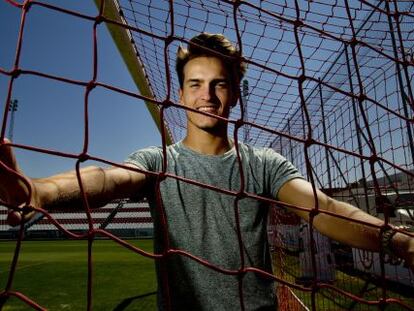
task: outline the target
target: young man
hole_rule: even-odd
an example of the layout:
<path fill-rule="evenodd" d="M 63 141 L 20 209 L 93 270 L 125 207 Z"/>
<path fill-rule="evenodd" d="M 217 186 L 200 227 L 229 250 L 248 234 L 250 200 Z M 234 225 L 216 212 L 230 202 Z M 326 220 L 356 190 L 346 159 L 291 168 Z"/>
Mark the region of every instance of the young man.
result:
<path fill-rule="evenodd" d="M 180 85 L 179 95 L 182 105 L 193 110 L 187 110 L 187 134 L 183 140 L 166 148 L 167 162 L 166 172 L 225 190 L 238 192 L 244 183 L 244 192 L 278 200 L 291 205 L 313 209 L 316 205 L 312 187 L 286 159 L 270 149 L 252 147 L 241 143 L 237 146 L 228 138 L 226 118 L 238 99 L 238 85 L 245 71 L 243 64 L 239 61 L 238 52 L 224 36 L 203 33 L 193 38 L 188 50 L 180 48 L 177 55 L 177 69 Z M 166 218 L 166 226 L 162 225 L 163 217 L 157 205 L 158 192 L 156 178 L 128 169 L 90 167 L 81 170 L 82 181 L 90 203 L 95 206 L 100 206 L 113 199 L 134 196 L 138 193 L 144 193 L 149 197 L 155 231 L 154 235 L 155 251 L 160 254 L 166 248 L 181 250 L 196 256 L 222 269 L 235 271 L 241 268 L 241 251 L 243 255 L 245 267 L 252 267 L 271 272 L 269 251 L 267 247 L 266 226 L 269 207 L 263 201 L 248 197 L 237 199 L 234 195 L 207 189 L 168 176 L 159 183 L 159 190 Z M 174 253 L 168 255 L 162 263 L 157 261 L 160 310 L 170 305 L 173 310 L 240 310 L 239 277 L 217 272 L 183 255 Z M 382 245 L 404 259 L 412 266 L 414 261 L 414 241 L 403 234 L 388 229 L 381 235 L 379 229 L 320 213 L 315 216 L 313 224 L 323 234 L 351 246 L 379 252 Z M 75 171 L 46 178 L 29 180 L 32 190 L 30 201 L 31 205 L 51 210 L 57 206 L 81 206 L 80 192 Z M 242 279 L 243 302 L 246 310 L 275 310 L 276 302 L 273 282 L 252 272 L 247 272 Z M 375 225 L 382 225 L 382 221 L 342 202 L 336 201 L 317 190 L 318 209 Z M 1 165 L 0 198 L 7 203 L 17 205 L 24 203 L 29 193 L 25 184 Z M 156 172 L 162 171 L 163 159 L 162 149 L 153 147 L 138 151 L 129 156 L 126 162 L 131 167 Z M 10 147 L 3 144 L 0 148 L 0 160 L 9 168 L 19 171 Z M 309 220 L 309 211 L 291 208 L 302 218 Z M 242 242 L 239 246 L 237 222 L 239 218 Z M 236 149 L 241 157 L 241 168 L 238 161 Z M 241 180 L 241 169 L 244 177 L 243 184 Z"/>

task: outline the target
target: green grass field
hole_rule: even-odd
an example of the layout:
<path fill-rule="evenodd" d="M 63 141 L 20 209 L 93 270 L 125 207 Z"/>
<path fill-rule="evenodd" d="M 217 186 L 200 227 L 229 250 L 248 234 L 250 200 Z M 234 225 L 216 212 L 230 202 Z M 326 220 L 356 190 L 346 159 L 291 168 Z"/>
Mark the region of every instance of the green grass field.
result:
<path fill-rule="evenodd" d="M 23 241 L 21 252 L 13 284 L 13 289 L 19 291 L 49 310 L 86 310 L 87 284 L 87 241 Z M 95 240 L 93 246 L 94 265 L 93 276 L 93 310 L 156 310 L 156 285 L 154 261 L 128 250 L 109 240 Z M 2 242 L 0 244 L 0 285 L 3 290 L 6 283 L 14 249 L 15 242 Z M 2 310 L 32 310 L 26 304 L 13 297 L 8 300 Z M 128 242 L 147 251 L 152 251 L 152 240 L 137 240 Z"/>
<path fill-rule="evenodd" d="M 362 274 L 358 274 L 336 270 L 335 275 L 335 281 L 332 285 L 346 292 L 370 301 L 375 301 L 382 297 L 382 289 L 376 281 L 367 275 Z M 378 306 L 372 306 L 365 304 L 359 303 L 354 300 L 329 289 L 320 289 L 315 296 L 315 303 L 317 306 L 317 310 L 331 310 L 340 311 L 344 310 L 363 311 L 379 310 Z M 410 288 L 399 285 L 396 283 L 387 283 L 387 298 L 396 298 L 400 300 L 414 309 L 414 293 Z M 283 278 L 287 281 L 294 283 L 295 279 L 294 275 L 300 271 L 299 260 L 298 256 L 288 255 L 286 254 L 283 258 L 286 268 Z M 311 293 L 294 289 L 295 293 L 303 303 L 309 307 L 311 306 Z M 383 309 L 388 311 L 408 310 L 396 304 L 389 304 Z"/>
<path fill-rule="evenodd" d="M 61 241 L 23 241 L 21 252 L 12 288 L 21 292 L 48 310 L 86 310 L 87 284 L 87 241 L 63 240 Z M 154 261 L 128 250 L 109 240 L 95 240 L 93 244 L 93 257 L 94 261 L 93 280 L 93 310 L 156 310 L 156 285 Z M 365 305 L 356 305 L 352 300 L 339 296 L 327 290 L 322 290 L 317 296 L 317 302 L 318 310 L 377 310 L 377 307 L 369 307 Z M 373 287 L 371 283 L 365 289 L 366 281 L 362 278 L 345 274 L 337 270 L 337 280 L 343 280 L 335 285 L 349 292 L 368 299 L 376 299 L 378 288 Z M 0 285 L 3 290 L 7 281 L 15 245 L 13 241 L 0 241 Z M 8 311 L 15 310 L 33 310 L 17 298 L 12 297 L 7 301 L 2 310 Z M 129 240 L 130 243 L 144 250 L 151 252 L 153 245 L 152 240 Z M 413 295 L 409 294 L 405 297 L 391 291 L 391 296 L 399 298 L 414 307 Z M 296 257 L 286 256 L 284 260 L 290 262 L 290 269 L 299 269 Z M 294 291 L 306 304 L 310 305 L 310 296 L 306 292 Z M 401 310 L 400 306 L 390 305 L 385 310 Z M 294 283 L 294 278 L 286 274 L 286 280 Z"/>

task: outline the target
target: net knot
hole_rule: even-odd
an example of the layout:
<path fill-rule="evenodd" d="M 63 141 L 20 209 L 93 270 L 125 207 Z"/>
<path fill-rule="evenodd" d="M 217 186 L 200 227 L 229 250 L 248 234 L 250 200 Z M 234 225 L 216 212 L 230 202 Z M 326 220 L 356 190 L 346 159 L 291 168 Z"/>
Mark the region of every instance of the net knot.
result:
<path fill-rule="evenodd" d="M 95 23 L 96 25 L 100 24 L 105 21 L 105 18 L 101 15 L 97 15 L 95 18 Z"/>
<path fill-rule="evenodd" d="M 237 277 L 240 281 L 243 280 L 244 276 L 245 278 L 246 272 L 247 274 L 246 268 L 241 267 L 238 271 L 237 273 Z"/>
<path fill-rule="evenodd" d="M 304 25 L 303 21 L 296 19 L 298 20 L 293 21 L 295 22 L 293 23 L 296 28 L 302 27 Z"/>
<path fill-rule="evenodd" d="M 169 45 L 173 42 L 174 38 L 172 35 L 168 35 L 164 40 L 166 45 Z"/>
<path fill-rule="evenodd" d="M 90 156 L 85 152 L 83 152 L 78 155 L 78 160 L 81 162 L 85 162 L 90 159 Z"/>
<path fill-rule="evenodd" d="M 297 79 L 298 79 L 298 82 L 302 83 L 306 80 L 306 76 L 302 73 Z"/>
<path fill-rule="evenodd" d="M 160 182 L 166 179 L 167 177 L 165 172 L 162 171 L 158 173 L 157 177 L 157 181 Z"/>
<path fill-rule="evenodd" d="M 160 104 L 165 108 L 167 108 L 173 105 L 174 104 L 171 100 L 167 99 L 165 100 Z"/>
<path fill-rule="evenodd" d="M 400 16 L 401 15 L 399 11 L 395 11 L 390 15 L 394 17 L 394 19 L 398 20 Z"/>
<path fill-rule="evenodd" d="M 96 87 L 96 85 L 95 81 L 89 81 L 86 86 L 87 91 L 90 91 Z"/>
<path fill-rule="evenodd" d="M 355 37 L 353 37 L 349 42 L 349 44 L 352 46 L 350 47 L 355 47 L 359 42 L 359 40 Z"/>
<path fill-rule="evenodd" d="M 233 5 L 236 9 L 237 8 L 239 7 L 241 3 L 240 0 L 233 0 L 233 4 L 234 3 Z"/>
<path fill-rule="evenodd" d="M 305 147 L 309 147 L 317 142 L 316 141 L 314 138 L 310 137 L 311 138 L 307 138 L 304 143 L 305 145 Z"/>
<path fill-rule="evenodd" d="M 236 200 L 240 200 L 247 197 L 247 194 L 242 190 L 240 191 L 236 194 Z"/>
<path fill-rule="evenodd" d="M 235 125 L 235 129 L 238 129 L 244 125 L 244 121 L 242 119 L 238 119 L 237 121 L 236 119 Z"/>
<path fill-rule="evenodd" d="M 87 233 L 88 239 L 94 239 L 96 235 L 96 229 L 92 229 L 94 228 L 90 229 L 89 229 Z"/>
<path fill-rule="evenodd" d="M 372 154 L 369 158 L 369 162 L 370 164 L 374 164 L 375 162 L 379 161 L 379 159 L 377 155 L 378 154 Z"/>
<path fill-rule="evenodd" d="M 311 219 L 315 217 L 319 214 L 319 212 L 316 208 L 312 208 L 314 209 L 310 210 L 309 215 L 309 219 Z"/>
<path fill-rule="evenodd" d="M 367 95 L 363 93 L 362 93 L 358 95 L 358 100 L 361 102 L 366 100 L 367 99 Z"/>
<path fill-rule="evenodd" d="M 21 74 L 21 70 L 17 68 L 13 69 L 10 73 L 10 74 L 12 78 L 16 78 Z"/>

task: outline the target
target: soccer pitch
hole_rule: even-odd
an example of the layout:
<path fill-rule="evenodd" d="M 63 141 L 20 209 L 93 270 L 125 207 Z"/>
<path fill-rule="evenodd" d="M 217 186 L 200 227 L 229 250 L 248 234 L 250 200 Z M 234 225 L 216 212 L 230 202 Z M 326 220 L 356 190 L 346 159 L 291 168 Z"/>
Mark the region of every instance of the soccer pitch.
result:
<path fill-rule="evenodd" d="M 64 240 L 60 241 L 23 241 L 21 252 L 12 287 L 14 291 L 19 291 L 49 310 L 86 310 L 87 302 L 87 280 L 88 276 L 87 261 L 87 241 L 71 240 Z M 93 245 L 93 284 L 92 288 L 93 298 L 93 310 L 156 310 L 156 285 L 154 260 L 135 253 L 109 240 L 94 240 Z M 1 241 L 0 246 L 0 282 L 1 290 L 5 288 L 15 245 L 12 241 Z M 2 310 L 8 311 L 15 310 L 30 310 L 31 308 L 17 298 L 11 297 L 7 301 Z M 134 240 L 128 242 L 144 250 L 152 252 L 153 240 Z"/>
<path fill-rule="evenodd" d="M 87 241 L 81 240 L 61 240 L 57 241 L 23 241 L 12 289 L 21 292 L 48 310 L 87 310 L 87 280 L 88 276 L 87 261 Z M 92 291 L 93 295 L 92 310 L 156 310 L 156 284 L 154 260 L 135 253 L 110 240 L 94 240 L 93 245 L 93 282 Z M 317 310 L 379 310 L 374 306 L 354 306 L 355 302 L 344 297 L 331 297 L 332 293 L 327 290 L 322 290 L 316 297 Z M 0 241 L 0 282 L 1 290 L 5 288 L 16 241 Z M 343 289 L 360 296 L 362 290 L 366 284 L 366 280 L 353 276 L 348 276 L 337 270 L 339 279 L 347 280 Z M 34 310 L 14 297 L 10 297 L 1 311 Z M 154 242 L 150 239 L 143 240 L 128 240 L 129 243 L 146 251 L 152 252 Z M 310 305 L 310 293 L 295 292 L 306 304 Z M 411 306 L 414 306 L 411 293 L 408 297 L 402 297 L 395 293 L 390 296 L 400 297 Z M 376 300 L 375 291 L 367 290 L 365 298 Z M 387 306 L 386 310 L 401 310 L 400 305 Z M 288 256 L 284 259 L 296 261 L 291 266 L 298 265 L 297 259 Z M 293 278 L 288 280 L 294 282 Z"/>

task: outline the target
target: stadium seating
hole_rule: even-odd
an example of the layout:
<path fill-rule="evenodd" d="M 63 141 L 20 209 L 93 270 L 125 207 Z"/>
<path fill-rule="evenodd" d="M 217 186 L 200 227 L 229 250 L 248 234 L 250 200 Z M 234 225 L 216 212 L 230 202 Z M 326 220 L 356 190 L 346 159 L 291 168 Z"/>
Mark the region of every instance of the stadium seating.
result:
<path fill-rule="evenodd" d="M 144 201 L 117 200 L 108 204 L 101 208 L 92 210 L 91 216 L 93 227 L 103 229 L 122 237 L 152 237 L 153 225 L 148 202 Z M 50 216 L 66 229 L 70 231 L 80 232 L 81 231 L 87 231 L 89 227 L 87 213 L 79 209 L 80 210 L 58 210 L 50 212 Z M 26 238 L 59 238 L 63 236 L 54 223 L 42 214 L 38 213 L 31 222 L 25 225 L 25 234 Z M 0 238 L 14 238 L 20 226 L 10 227 L 7 223 L 7 208 L 0 205 Z"/>

